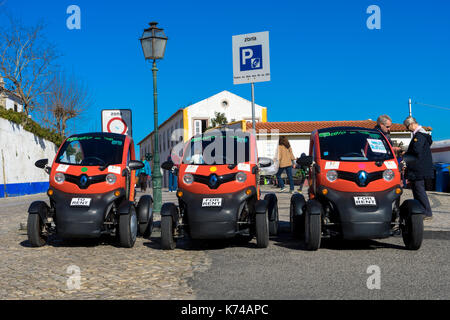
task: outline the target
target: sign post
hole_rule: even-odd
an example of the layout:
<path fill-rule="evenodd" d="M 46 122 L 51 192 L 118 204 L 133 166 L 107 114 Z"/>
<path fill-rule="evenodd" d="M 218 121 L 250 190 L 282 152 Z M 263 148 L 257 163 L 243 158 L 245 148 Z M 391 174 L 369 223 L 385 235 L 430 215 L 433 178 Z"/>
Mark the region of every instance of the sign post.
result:
<path fill-rule="evenodd" d="M 132 113 L 130 109 L 104 109 L 101 114 L 102 122 L 102 131 L 105 132 L 115 133 L 132 136 Z"/>
<path fill-rule="evenodd" d="M 251 83 L 252 113 L 252 129 L 256 139 L 255 107 L 254 88 L 254 82 L 261 82 L 270 81 L 270 65 L 269 42 L 269 31 L 255 33 L 238 35 L 232 37 L 233 65 L 233 80 L 235 84 Z"/>

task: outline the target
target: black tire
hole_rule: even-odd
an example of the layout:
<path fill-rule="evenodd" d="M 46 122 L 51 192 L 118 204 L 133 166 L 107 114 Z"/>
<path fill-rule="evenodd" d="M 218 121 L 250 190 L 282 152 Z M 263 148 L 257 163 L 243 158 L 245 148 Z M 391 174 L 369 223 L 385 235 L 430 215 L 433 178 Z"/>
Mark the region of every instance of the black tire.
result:
<path fill-rule="evenodd" d="M 305 218 L 305 243 L 307 250 L 314 251 L 318 250 L 320 246 L 321 240 L 321 215 L 311 215 L 306 211 Z"/>
<path fill-rule="evenodd" d="M 423 238 L 423 228 L 424 230 L 423 221 L 423 215 L 419 214 L 409 215 L 406 219 L 404 229 L 403 227 L 402 235 L 404 243 L 407 249 L 412 250 L 418 250 L 421 246 Z"/>
<path fill-rule="evenodd" d="M 39 215 L 40 214 L 30 214 L 28 215 L 27 226 L 27 231 L 28 239 L 32 247 L 41 247 L 45 245 L 47 241 L 47 236 L 46 238 L 43 234 L 43 229 L 44 227 L 41 219 Z"/>
<path fill-rule="evenodd" d="M 161 216 L 161 248 L 164 250 L 171 250 L 175 249 L 176 243 L 174 238 L 173 225 L 173 220 L 171 216 Z"/>
<path fill-rule="evenodd" d="M 133 247 L 135 243 L 137 235 L 138 229 L 138 223 L 135 206 L 131 206 L 129 214 L 119 216 L 119 239 L 121 247 L 129 248 Z"/>
<path fill-rule="evenodd" d="M 297 209 L 295 203 L 291 202 L 290 207 L 290 231 L 293 238 L 298 239 L 303 239 L 304 237 L 304 214 L 301 216 L 297 216 L 294 214 L 296 209 Z"/>
<path fill-rule="evenodd" d="M 148 217 L 148 221 L 145 223 L 139 223 L 139 235 L 143 237 L 148 239 L 150 238 L 153 231 L 153 200 L 150 195 L 145 195 L 140 198 L 137 209 L 137 211 L 139 215 L 139 220 L 141 216 L 142 215 Z M 143 214 L 142 210 L 149 210 Z"/>
<path fill-rule="evenodd" d="M 256 226 L 255 224 L 256 233 L 257 247 L 260 248 L 267 248 L 269 243 L 269 223 L 268 219 L 267 210 L 266 213 L 262 214 L 256 214 Z"/>
<path fill-rule="evenodd" d="M 278 232 L 279 222 L 278 208 L 277 199 L 276 195 L 274 193 L 270 193 L 266 195 L 265 194 L 264 200 L 268 201 L 267 202 L 268 213 L 269 221 L 269 235 L 272 236 L 277 236 Z"/>
<path fill-rule="evenodd" d="M 139 234 L 143 236 L 141 237 L 148 239 L 151 237 L 153 230 L 153 214 L 151 214 L 149 221 L 145 224 L 139 224 Z"/>
<path fill-rule="evenodd" d="M 275 220 L 271 221 L 269 221 L 269 235 L 272 236 L 277 236 L 278 234 L 279 220 L 278 207 L 276 206 L 274 207 L 275 213 Z"/>

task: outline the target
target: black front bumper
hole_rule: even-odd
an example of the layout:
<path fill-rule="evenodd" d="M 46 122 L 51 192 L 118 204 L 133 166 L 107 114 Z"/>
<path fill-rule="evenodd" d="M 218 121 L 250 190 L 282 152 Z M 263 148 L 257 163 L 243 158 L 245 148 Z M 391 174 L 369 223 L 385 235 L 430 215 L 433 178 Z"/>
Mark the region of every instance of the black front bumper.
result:
<path fill-rule="evenodd" d="M 391 232 L 391 225 L 394 201 L 400 198 L 401 194 L 397 194 L 396 190 L 399 186 L 384 191 L 376 192 L 355 193 L 338 191 L 328 188 L 328 194 L 320 196 L 321 201 L 325 199 L 329 201 L 334 205 L 338 212 L 341 231 L 344 239 L 354 240 L 361 239 L 378 239 L 390 237 Z M 376 198 L 376 206 L 356 206 L 354 200 L 354 196 L 371 196 Z"/>
<path fill-rule="evenodd" d="M 221 239 L 235 237 L 239 230 L 238 225 L 238 220 L 240 212 L 248 199 L 256 196 L 256 187 L 249 187 L 234 193 L 220 194 L 214 194 L 206 195 L 187 192 L 183 190 L 183 195 L 180 199 L 185 209 L 186 221 L 188 225 L 189 234 L 192 239 Z M 202 207 L 202 202 L 204 198 L 222 198 L 222 207 Z M 247 188 L 251 190 L 251 194 L 247 196 L 246 192 Z"/>
<path fill-rule="evenodd" d="M 55 211 L 54 219 L 56 226 L 57 235 L 62 238 L 70 239 L 71 238 L 98 238 L 105 229 L 104 224 L 104 220 L 107 212 L 106 212 L 111 203 L 124 195 L 125 191 L 119 188 L 120 194 L 117 198 L 113 193 L 117 190 L 102 194 L 76 194 L 66 193 L 53 189 L 54 193 L 49 198 L 53 204 Z M 72 198 L 90 198 L 92 199 L 89 207 L 74 207 L 70 206 Z"/>

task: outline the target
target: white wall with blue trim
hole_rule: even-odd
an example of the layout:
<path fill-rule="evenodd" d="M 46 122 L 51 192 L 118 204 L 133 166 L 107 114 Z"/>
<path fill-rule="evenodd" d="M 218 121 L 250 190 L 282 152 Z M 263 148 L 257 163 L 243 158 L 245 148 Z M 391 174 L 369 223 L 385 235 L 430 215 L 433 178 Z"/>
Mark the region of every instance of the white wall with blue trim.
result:
<path fill-rule="evenodd" d="M 5 197 L 9 197 L 46 192 L 48 188 L 49 176 L 41 169 L 37 168 L 34 164 L 36 160 L 47 158 L 51 166 L 58 148 L 54 143 L 38 137 L 31 133 L 25 130 L 19 125 L 2 118 L 0 118 L 0 198 Z"/>

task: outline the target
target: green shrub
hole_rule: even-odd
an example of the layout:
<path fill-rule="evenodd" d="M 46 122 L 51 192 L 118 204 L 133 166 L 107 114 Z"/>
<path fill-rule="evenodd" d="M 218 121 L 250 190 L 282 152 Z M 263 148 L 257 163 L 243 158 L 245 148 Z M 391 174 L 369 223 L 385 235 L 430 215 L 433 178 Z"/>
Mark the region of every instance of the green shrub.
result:
<path fill-rule="evenodd" d="M 65 138 L 60 135 L 53 130 L 43 127 L 33 120 L 26 117 L 25 113 L 17 112 L 11 109 L 9 110 L 0 107 L 0 117 L 15 123 L 23 126 L 25 130 L 32 133 L 38 137 L 45 139 L 54 143 L 59 147 Z"/>

